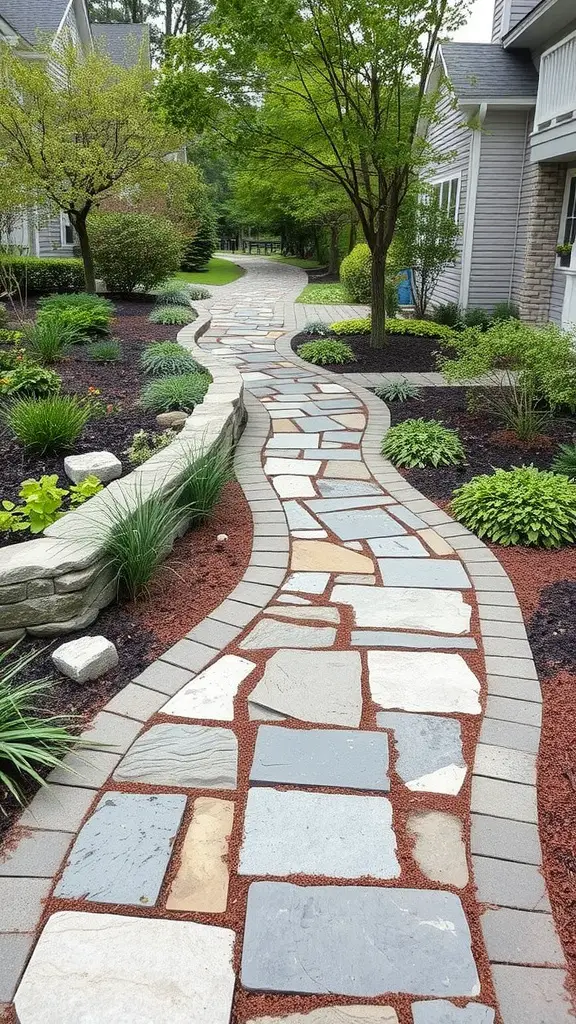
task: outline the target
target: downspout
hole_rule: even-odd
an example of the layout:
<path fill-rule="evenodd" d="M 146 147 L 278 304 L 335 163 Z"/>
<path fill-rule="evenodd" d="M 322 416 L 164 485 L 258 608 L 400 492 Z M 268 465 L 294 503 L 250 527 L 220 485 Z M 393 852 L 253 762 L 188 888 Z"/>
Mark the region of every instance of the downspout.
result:
<path fill-rule="evenodd" d="M 482 127 L 486 117 L 488 107 L 488 103 L 482 103 L 479 107 L 477 118 L 478 127 L 473 129 L 470 147 L 466 201 L 463 236 L 461 264 L 461 276 L 459 302 L 462 307 L 467 308 L 469 296 L 472 258 L 474 239 L 475 221 L 481 149 Z"/>
<path fill-rule="evenodd" d="M 512 250 L 513 254 L 508 293 L 508 301 L 512 302 L 513 283 L 516 261 L 517 247 L 517 243 L 519 231 L 519 220 L 522 203 L 522 194 L 526 168 L 527 154 L 527 146 L 529 134 L 530 114 L 528 111 L 526 117 L 526 124 L 523 153 L 522 167 L 519 186 L 517 210 L 514 237 Z"/>

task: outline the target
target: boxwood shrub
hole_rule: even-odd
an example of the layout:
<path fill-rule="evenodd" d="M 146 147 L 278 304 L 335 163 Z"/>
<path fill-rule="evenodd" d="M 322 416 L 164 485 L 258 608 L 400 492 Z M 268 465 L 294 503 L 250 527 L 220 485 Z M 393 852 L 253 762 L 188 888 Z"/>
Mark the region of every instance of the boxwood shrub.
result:
<path fill-rule="evenodd" d="M 387 318 L 386 323 L 386 333 L 392 335 L 407 335 L 429 337 L 449 340 L 455 337 L 455 332 L 448 326 L 431 321 L 425 320 L 394 318 Z M 371 319 L 367 317 L 339 321 L 330 325 L 330 330 L 336 335 L 369 334 L 371 330 Z"/>
<path fill-rule="evenodd" d="M 36 293 L 47 294 L 54 292 L 75 291 L 81 291 L 85 284 L 83 265 L 81 259 L 69 258 L 60 258 L 10 255 L 0 257 L 3 264 L 9 266 L 17 281 L 20 288 Z"/>

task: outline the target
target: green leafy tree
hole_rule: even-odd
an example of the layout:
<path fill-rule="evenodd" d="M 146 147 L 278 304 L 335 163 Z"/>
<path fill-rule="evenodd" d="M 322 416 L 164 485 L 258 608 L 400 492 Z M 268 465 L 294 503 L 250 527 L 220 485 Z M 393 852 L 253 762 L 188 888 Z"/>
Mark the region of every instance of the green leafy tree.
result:
<path fill-rule="evenodd" d="M 468 4 L 459 0 L 302 0 L 297 6 L 290 0 L 216 0 L 215 13 L 199 46 L 196 39 L 171 40 L 158 96 L 174 123 L 189 128 L 207 124 L 247 152 L 275 161 L 277 166 L 305 165 L 320 178 L 343 188 L 356 212 L 363 235 L 372 252 L 372 343 L 379 347 L 385 343 L 385 264 L 400 207 L 418 170 L 431 161 L 432 153 L 421 126 L 435 120 L 439 92 L 426 89 L 438 40 L 465 22 Z"/>
<path fill-rule="evenodd" d="M 152 32 L 156 39 L 161 39 L 163 34 L 167 36 L 190 32 L 207 17 L 208 4 L 199 0 L 92 0 L 88 4 L 91 21 L 98 22 L 140 23 L 156 20 L 162 25 L 162 32 Z"/>
<path fill-rule="evenodd" d="M 87 224 L 88 214 L 104 200 L 162 170 L 164 157 L 179 147 L 181 139 L 161 121 L 148 100 L 154 80 L 153 74 L 143 61 L 128 69 L 115 66 L 108 57 L 96 51 L 83 55 L 70 43 L 59 54 L 62 76 L 57 82 L 46 61 L 23 60 L 7 45 L 0 46 L 0 162 L 21 179 L 37 202 L 61 209 L 67 213 L 78 237 L 83 261 L 87 291 L 95 292 L 95 274 Z"/>
<path fill-rule="evenodd" d="M 456 261 L 459 251 L 458 242 L 460 231 L 452 216 L 440 206 L 438 199 L 433 192 L 423 190 L 407 197 L 399 219 L 399 230 L 393 244 L 393 257 L 398 269 L 409 268 L 416 317 L 422 319 L 426 316 L 427 310 L 440 276 L 448 266 Z"/>

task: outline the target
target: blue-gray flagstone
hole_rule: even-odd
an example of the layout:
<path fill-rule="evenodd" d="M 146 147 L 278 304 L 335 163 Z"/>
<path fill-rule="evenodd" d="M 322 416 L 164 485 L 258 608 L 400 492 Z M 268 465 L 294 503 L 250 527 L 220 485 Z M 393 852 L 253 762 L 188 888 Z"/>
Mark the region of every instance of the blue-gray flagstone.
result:
<path fill-rule="evenodd" d="M 174 794 L 143 794 L 111 792 L 105 793 L 91 816 L 81 830 L 72 848 L 63 874 L 53 894 L 58 897 L 107 903 L 143 906 L 153 906 L 156 902 L 170 856 L 173 842 L 185 810 L 186 796 Z"/>
<path fill-rule="evenodd" d="M 250 778 L 252 783 L 273 783 L 380 791 L 388 791 L 390 787 L 388 775 L 388 742 L 385 734 L 372 731 L 313 729 L 306 730 L 267 726 L 261 726 L 258 731 Z"/>
<path fill-rule="evenodd" d="M 153 726 L 138 737 L 114 772 L 114 778 L 121 781 L 167 786 L 176 786 L 215 789 L 233 789 L 236 785 L 237 759 L 237 738 L 230 729 L 206 726 L 164 723 Z"/>
<path fill-rule="evenodd" d="M 342 480 L 334 480 L 321 478 L 317 481 L 317 485 L 320 492 L 325 498 L 376 495 L 382 495 L 382 489 L 374 483 L 366 481 Z"/>
<path fill-rule="evenodd" d="M 301 886 L 280 882 L 256 881 L 249 888 L 241 970 L 241 983 L 249 990 L 272 992 L 332 994 L 373 997 L 396 991 L 415 995 L 476 997 L 479 993 L 480 984 L 472 953 L 470 932 L 459 898 L 452 893 L 438 890 L 352 886 Z"/>
<path fill-rule="evenodd" d="M 306 500 L 305 505 L 316 513 L 353 509 L 371 508 L 382 505 L 388 504 L 390 499 L 381 493 L 373 496 L 350 496 L 310 499 Z"/>
<path fill-rule="evenodd" d="M 457 719 L 416 713 L 379 712 L 376 717 L 378 727 L 393 731 L 395 748 L 397 752 L 396 771 L 410 789 L 420 791 L 458 793 L 466 774 L 466 762 L 463 755 L 460 724 Z"/>
<path fill-rule="evenodd" d="M 301 420 L 298 425 L 300 429 L 306 432 L 316 432 L 328 430 L 334 431 L 339 429 L 338 424 L 333 420 L 326 416 L 312 416 Z M 343 425 L 340 429 L 344 431 L 345 429 Z"/>
<path fill-rule="evenodd" d="M 495 1018 L 495 1011 L 486 1005 L 478 1003 L 470 1003 L 465 1007 L 458 1007 L 444 1000 L 412 1003 L 413 1024 L 494 1024 Z"/>
<path fill-rule="evenodd" d="M 426 557 L 430 557 L 428 551 L 417 537 L 411 536 L 387 538 L 380 538 L 370 539 L 368 543 L 371 549 L 376 556 L 385 557 Z"/>
<path fill-rule="evenodd" d="M 361 461 L 361 453 L 359 449 L 310 448 L 305 450 L 305 458 L 328 458 L 343 461 Z M 327 450 L 330 454 L 326 454 Z"/>
<path fill-rule="evenodd" d="M 413 587 L 459 589 L 466 589 L 471 587 L 470 581 L 460 561 L 456 559 L 441 559 L 431 558 L 424 560 L 416 560 L 408 558 L 385 558 L 377 560 L 382 574 L 384 586 L 399 587 Z"/>
<path fill-rule="evenodd" d="M 318 529 L 318 523 L 314 517 L 296 501 L 286 501 L 283 506 L 287 519 L 289 528 L 293 530 L 308 529 Z"/>
<path fill-rule="evenodd" d="M 384 536 L 391 536 L 405 533 L 405 529 L 380 508 L 375 509 L 342 511 L 322 514 L 318 517 L 326 527 L 342 540 L 353 540 Z"/>

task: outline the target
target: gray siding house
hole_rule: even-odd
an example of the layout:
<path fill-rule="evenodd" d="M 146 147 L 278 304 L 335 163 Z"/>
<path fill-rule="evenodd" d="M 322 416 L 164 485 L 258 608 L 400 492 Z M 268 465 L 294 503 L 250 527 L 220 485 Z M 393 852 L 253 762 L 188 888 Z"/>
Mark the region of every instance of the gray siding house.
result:
<path fill-rule="evenodd" d="M 428 129 L 428 138 L 437 154 L 427 178 L 436 186 L 446 209 L 452 210 L 461 229 L 460 258 L 440 278 L 434 297 L 435 303 L 456 302 L 463 306 L 492 308 L 497 301 L 516 301 L 524 318 L 538 322 L 551 320 L 566 325 L 576 322 L 572 293 L 576 293 L 576 248 L 559 256 L 555 248 L 576 242 L 576 0 L 496 0 L 491 44 L 445 42 L 439 46 L 429 88 L 441 87 L 443 95 L 438 118 Z"/>
<path fill-rule="evenodd" d="M 62 73 L 58 63 L 58 50 L 65 40 L 71 40 L 85 52 L 96 45 L 109 55 L 114 62 L 123 66 L 132 66 L 144 52 L 145 58 L 150 58 L 149 27 L 144 24 L 90 24 L 86 0 L 0 0 L 0 41 L 16 47 L 23 57 L 37 58 L 39 49 L 47 50 L 50 69 L 56 81 Z M 30 210 L 25 216 L 18 218 L 8 237 L 0 240 L 30 254 L 45 257 L 72 257 L 75 240 L 74 232 L 65 213 L 50 218 L 41 210 Z"/>

